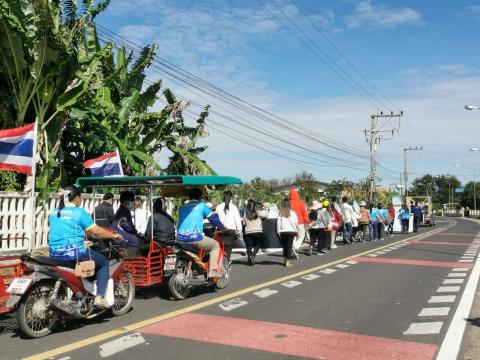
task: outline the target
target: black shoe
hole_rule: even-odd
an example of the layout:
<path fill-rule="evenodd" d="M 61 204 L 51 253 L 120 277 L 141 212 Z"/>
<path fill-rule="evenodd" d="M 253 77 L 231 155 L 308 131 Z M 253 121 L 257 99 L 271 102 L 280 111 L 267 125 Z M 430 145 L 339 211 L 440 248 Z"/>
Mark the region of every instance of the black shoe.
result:
<path fill-rule="evenodd" d="M 253 261 L 252 256 L 248 256 L 248 265 L 251 266 L 253 265 Z"/>

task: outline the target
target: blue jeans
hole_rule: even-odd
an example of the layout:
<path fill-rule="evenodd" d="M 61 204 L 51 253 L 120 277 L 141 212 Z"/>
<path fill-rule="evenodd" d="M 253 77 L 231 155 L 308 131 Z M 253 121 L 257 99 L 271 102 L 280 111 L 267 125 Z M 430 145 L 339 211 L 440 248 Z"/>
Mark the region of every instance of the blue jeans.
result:
<path fill-rule="evenodd" d="M 370 225 L 370 239 L 373 241 L 377 239 L 378 235 L 378 222 L 371 222 Z"/>
<path fill-rule="evenodd" d="M 108 258 L 103 255 L 91 249 L 89 253 L 88 249 L 86 252 L 78 257 L 78 261 L 86 261 L 90 260 L 90 255 L 92 260 L 95 262 L 95 269 L 97 284 L 97 295 L 104 296 L 105 294 L 109 277 L 109 263 Z"/>
<path fill-rule="evenodd" d="M 344 243 L 348 243 L 352 242 L 350 240 L 353 228 L 351 223 L 344 223 L 343 228 L 343 239 Z"/>

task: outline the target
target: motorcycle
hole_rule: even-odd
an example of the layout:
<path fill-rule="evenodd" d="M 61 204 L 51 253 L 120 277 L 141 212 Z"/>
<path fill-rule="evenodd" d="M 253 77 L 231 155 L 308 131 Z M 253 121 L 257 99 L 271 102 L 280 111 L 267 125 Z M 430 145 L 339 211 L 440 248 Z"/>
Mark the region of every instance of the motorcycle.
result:
<path fill-rule="evenodd" d="M 21 257 L 23 272 L 23 276 L 14 279 L 7 290 L 10 294 L 7 307 L 17 310 L 17 323 L 23 333 L 31 338 L 40 338 L 48 335 L 56 329 L 63 319 L 71 318 L 84 319 L 92 319 L 109 310 L 115 317 L 125 314 L 131 309 L 135 294 L 135 287 L 132 276 L 127 270 L 121 258 L 109 259 L 109 272 L 110 276 L 105 297 L 109 309 L 95 307 L 93 303 L 96 293 L 96 282 L 94 278 L 81 278 L 75 276 L 75 262 L 48 257 L 23 255 Z"/>
<path fill-rule="evenodd" d="M 218 289 L 224 289 L 228 284 L 230 273 L 230 266 L 229 261 L 225 256 L 224 242 L 217 231 L 213 239 L 219 242 L 220 247 L 219 256 L 219 262 L 222 274 L 219 278 L 208 278 L 209 264 L 208 253 L 203 250 L 198 250 L 198 254 L 195 254 L 196 249 L 193 249 L 193 246 L 176 242 L 172 244 L 173 246 L 173 254 L 167 255 L 164 264 L 164 274 L 169 277 L 168 285 L 170 292 L 175 299 L 180 300 L 187 298 L 194 287 L 207 286 L 214 286 Z"/>

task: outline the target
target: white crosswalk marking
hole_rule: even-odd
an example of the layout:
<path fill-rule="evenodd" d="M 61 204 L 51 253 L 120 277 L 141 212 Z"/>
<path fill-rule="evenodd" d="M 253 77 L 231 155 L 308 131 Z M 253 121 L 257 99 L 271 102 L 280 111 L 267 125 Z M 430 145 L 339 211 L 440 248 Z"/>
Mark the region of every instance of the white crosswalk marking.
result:
<path fill-rule="evenodd" d="M 292 288 L 294 287 L 302 284 L 301 282 L 293 280 L 289 281 L 288 281 L 281 284 L 283 286 L 288 288 Z"/>
<path fill-rule="evenodd" d="M 459 291 L 461 287 L 459 286 L 442 286 L 437 289 L 437 292 L 457 292 Z"/>
<path fill-rule="evenodd" d="M 467 274 L 466 273 L 462 273 L 454 272 L 455 273 L 450 273 L 446 276 L 449 278 L 462 278 L 466 277 Z"/>
<path fill-rule="evenodd" d="M 421 312 L 417 315 L 420 316 L 444 316 L 448 315 L 450 308 L 448 307 L 434 307 L 432 308 L 423 308 Z"/>
<path fill-rule="evenodd" d="M 453 268 L 452 271 L 457 272 L 468 272 L 468 268 Z"/>
<path fill-rule="evenodd" d="M 254 295 L 260 298 L 265 298 L 274 294 L 278 293 L 278 290 L 271 289 L 267 288 L 268 289 L 264 289 L 260 291 L 258 291 L 253 293 Z"/>
<path fill-rule="evenodd" d="M 428 303 L 450 303 L 455 301 L 456 295 L 442 295 L 438 296 L 431 296 L 429 300 L 428 299 Z"/>
<path fill-rule="evenodd" d="M 358 264 L 358 262 L 357 261 L 349 260 L 351 261 L 347 261 L 346 263 L 352 265 Z"/>
<path fill-rule="evenodd" d="M 373 254 L 369 254 L 366 256 L 371 257 L 376 257 L 379 255 L 374 253 Z"/>
<path fill-rule="evenodd" d="M 465 279 L 445 279 L 443 282 L 444 285 L 459 284 L 463 284 L 464 280 Z"/>
<path fill-rule="evenodd" d="M 236 298 L 231 300 L 230 300 L 223 303 L 219 304 L 219 307 L 225 311 L 230 311 L 245 305 L 249 303 L 248 302 L 240 298 Z"/>
<path fill-rule="evenodd" d="M 310 281 L 321 277 L 320 275 L 314 274 L 307 274 L 307 275 L 300 277 L 303 279 Z"/>
<path fill-rule="evenodd" d="M 347 268 L 351 265 L 343 264 L 339 264 L 335 265 L 335 266 L 342 269 Z"/>
<path fill-rule="evenodd" d="M 377 251 L 376 254 L 382 255 L 380 254 L 385 254 L 385 252 L 383 251 Z"/>
<path fill-rule="evenodd" d="M 414 323 L 410 324 L 409 328 L 403 333 L 406 335 L 421 335 L 436 334 L 440 333 L 441 328 L 443 324 L 443 322 L 427 322 L 423 323 Z"/>
<path fill-rule="evenodd" d="M 459 262 L 465 263 L 469 263 L 473 262 L 473 259 L 460 259 Z"/>

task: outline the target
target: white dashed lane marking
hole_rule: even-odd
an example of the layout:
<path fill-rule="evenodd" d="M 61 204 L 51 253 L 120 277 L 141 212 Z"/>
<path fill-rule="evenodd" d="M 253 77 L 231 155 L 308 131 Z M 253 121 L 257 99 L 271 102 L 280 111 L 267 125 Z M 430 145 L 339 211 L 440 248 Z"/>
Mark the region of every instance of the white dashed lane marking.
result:
<path fill-rule="evenodd" d="M 429 300 L 428 299 L 428 303 L 450 303 L 455 301 L 456 295 L 442 295 L 438 296 L 431 296 Z"/>
<path fill-rule="evenodd" d="M 336 269 L 328 268 L 322 270 L 319 272 L 326 274 L 330 274 L 337 271 Z"/>
<path fill-rule="evenodd" d="M 290 281 L 288 281 L 281 284 L 283 286 L 288 288 L 292 288 L 302 284 L 300 281 L 292 280 Z"/>
<path fill-rule="evenodd" d="M 140 344 L 145 343 L 145 340 L 140 333 L 135 333 L 133 334 L 127 335 L 106 343 L 99 346 L 100 350 L 100 355 L 102 358 L 111 356 L 116 354 L 122 351 L 132 347 Z"/>
<path fill-rule="evenodd" d="M 448 279 L 444 280 L 442 284 L 446 285 L 457 284 L 463 284 L 464 280 L 465 279 Z"/>
<path fill-rule="evenodd" d="M 248 304 L 248 302 L 240 298 L 237 298 L 230 300 L 223 303 L 219 304 L 219 307 L 223 309 L 225 311 L 230 311 L 240 307 Z"/>
<path fill-rule="evenodd" d="M 414 323 L 410 324 L 409 328 L 403 333 L 406 335 L 421 335 L 436 334 L 440 333 L 441 328 L 443 324 L 443 322 L 426 322 L 422 323 Z"/>
<path fill-rule="evenodd" d="M 459 286 L 442 286 L 437 289 L 437 292 L 457 292 L 459 291 L 461 287 Z"/>
<path fill-rule="evenodd" d="M 265 298 L 274 294 L 278 293 L 278 290 L 270 289 L 268 288 L 252 293 L 256 296 L 260 298 Z"/>
<path fill-rule="evenodd" d="M 306 275 L 301 277 L 301 278 L 309 281 L 317 279 L 321 277 L 320 275 L 314 274 L 308 274 Z"/>
<path fill-rule="evenodd" d="M 420 316 L 424 317 L 435 316 L 444 316 L 448 315 L 450 308 L 448 307 L 434 307 L 432 308 L 423 308 L 421 312 L 417 315 Z"/>

